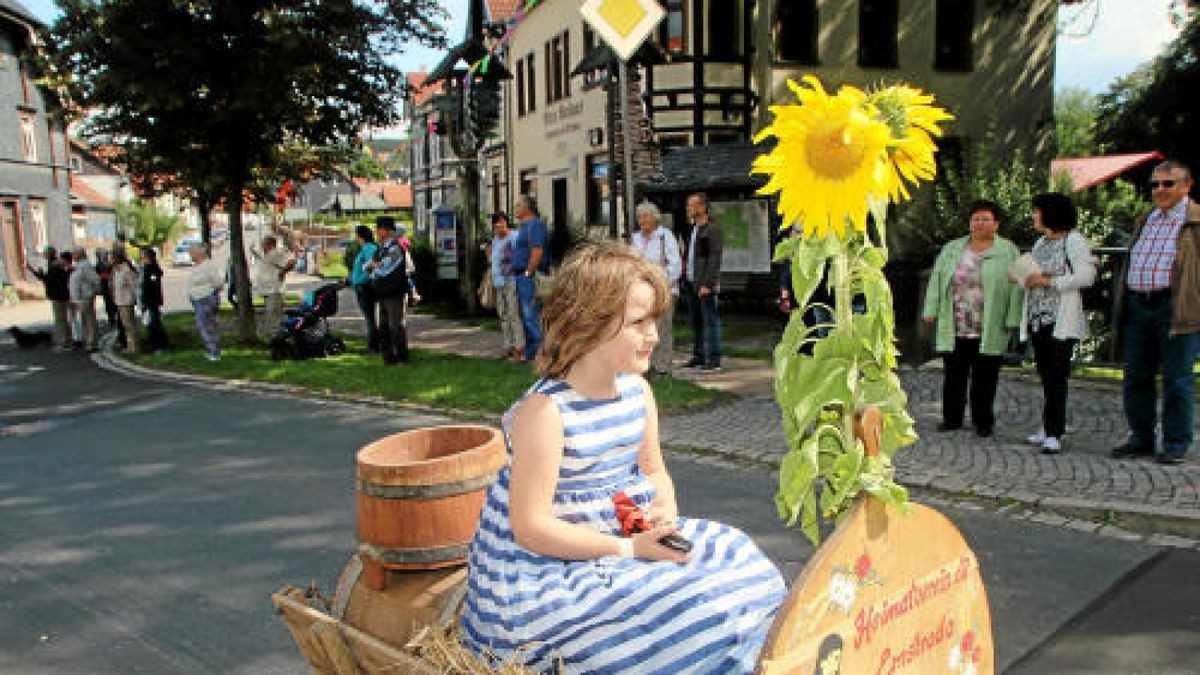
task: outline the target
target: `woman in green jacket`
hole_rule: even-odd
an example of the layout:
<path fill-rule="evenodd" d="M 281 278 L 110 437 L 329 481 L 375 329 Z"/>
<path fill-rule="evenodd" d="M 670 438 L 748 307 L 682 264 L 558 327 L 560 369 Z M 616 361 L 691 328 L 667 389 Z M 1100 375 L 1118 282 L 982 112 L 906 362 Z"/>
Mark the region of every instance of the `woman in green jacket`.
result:
<path fill-rule="evenodd" d="M 969 391 L 971 418 L 977 434 L 982 437 L 992 436 L 995 424 L 993 408 L 1002 356 L 1009 340 L 1010 331 L 1020 326 L 1023 293 L 1020 288 L 1009 280 L 1008 269 L 1020 254 L 1015 244 L 996 234 L 1004 215 L 996 203 L 981 200 L 972 204 L 969 217 L 970 235 L 946 243 L 938 256 L 926 292 L 922 319 L 935 330 L 935 350 L 944 357 L 943 420 L 937 429 L 947 431 L 961 428 Z"/>

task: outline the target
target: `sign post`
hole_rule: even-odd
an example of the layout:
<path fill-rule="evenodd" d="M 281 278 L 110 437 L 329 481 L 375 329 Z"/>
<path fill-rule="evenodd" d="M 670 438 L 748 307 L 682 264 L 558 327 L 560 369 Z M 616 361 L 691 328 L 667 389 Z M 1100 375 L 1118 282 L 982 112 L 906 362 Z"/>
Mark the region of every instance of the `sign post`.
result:
<path fill-rule="evenodd" d="M 619 58 L 619 75 L 620 101 L 623 131 L 622 138 L 623 167 L 622 178 L 624 186 L 626 222 L 626 237 L 634 230 L 635 220 L 631 135 L 629 108 L 628 61 L 666 14 L 656 0 L 587 0 L 580 8 L 580 14 Z"/>

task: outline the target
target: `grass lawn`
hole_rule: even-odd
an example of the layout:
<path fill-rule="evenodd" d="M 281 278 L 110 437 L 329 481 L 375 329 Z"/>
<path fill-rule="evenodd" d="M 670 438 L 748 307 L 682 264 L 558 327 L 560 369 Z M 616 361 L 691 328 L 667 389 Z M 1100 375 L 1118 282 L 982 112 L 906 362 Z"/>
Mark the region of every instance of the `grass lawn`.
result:
<path fill-rule="evenodd" d="M 204 358 L 191 313 L 178 313 L 163 317 L 173 349 L 164 355 L 141 354 L 130 357 L 134 362 L 147 367 L 233 379 L 243 379 L 300 386 L 326 394 L 343 392 L 370 395 L 442 409 L 494 414 L 502 412 L 522 395 L 536 377 L 530 365 L 419 349 L 413 350 L 411 364 L 383 368 L 380 357 L 363 355 L 365 343 L 362 338 L 341 334 L 349 348 L 348 353 L 334 357 L 301 361 L 272 361 L 267 347 L 238 345 L 233 331 L 222 333 L 222 360 L 211 363 Z M 659 406 L 665 413 L 709 404 L 725 398 L 727 394 L 673 378 L 663 378 L 652 383 Z M 221 326 L 232 325 L 233 313 L 222 311 Z"/>

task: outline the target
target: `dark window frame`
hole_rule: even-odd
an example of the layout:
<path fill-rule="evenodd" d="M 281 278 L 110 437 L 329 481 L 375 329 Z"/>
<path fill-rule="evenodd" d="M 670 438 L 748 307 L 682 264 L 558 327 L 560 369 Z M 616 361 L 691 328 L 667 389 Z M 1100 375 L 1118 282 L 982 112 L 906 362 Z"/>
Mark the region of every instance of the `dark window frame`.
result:
<path fill-rule="evenodd" d="M 517 110 L 517 117 L 523 117 L 527 114 L 526 107 L 526 88 L 525 79 L 524 59 L 522 58 L 517 60 L 515 66 Z"/>
<path fill-rule="evenodd" d="M 936 0 L 935 9 L 934 69 L 942 71 L 961 72 L 971 72 L 974 68 L 974 50 L 973 37 L 976 17 L 975 0 Z"/>
<path fill-rule="evenodd" d="M 775 62 L 798 65 L 819 65 L 820 13 L 817 0 L 778 0 L 773 26 L 773 55 Z"/>
<path fill-rule="evenodd" d="M 899 64 L 898 55 L 898 0 L 859 0 L 859 25 L 858 66 L 865 68 L 897 68 Z"/>
<path fill-rule="evenodd" d="M 661 4 L 666 14 L 657 32 L 658 42 L 667 54 L 681 54 L 686 53 L 688 48 L 687 23 L 688 16 L 687 11 L 688 3 L 684 0 L 662 0 Z M 678 34 L 671 33 L 674 21 L 678 21 Z"/>
<path fill-rule="evenodd" d="M 716 59 L 734 59 L 742 57 L 742 31 L 746 29 L 742 24 L 741 17 L 742 3 L 735 0 L 710 0 L 707 5 L 708 10 L 706 18 L 708 47 L 706 56 Z M 711 30 L 716 26 L 729 26 L 729 30 Z"/>

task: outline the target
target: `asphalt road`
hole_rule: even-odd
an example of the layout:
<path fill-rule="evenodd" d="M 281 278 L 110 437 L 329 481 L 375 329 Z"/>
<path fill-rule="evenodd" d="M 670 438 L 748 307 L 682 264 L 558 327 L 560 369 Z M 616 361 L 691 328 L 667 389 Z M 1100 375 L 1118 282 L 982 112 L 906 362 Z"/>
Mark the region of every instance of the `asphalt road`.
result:
<path fill-rule="evenodd" d="M 342 404 L 321 404 L 234 390 L 212 390 L 134 380 L 102 371 L 81 355 L 18 350 L 0 345 L 0 673 L 23 675 L 110 673 L 305 673 L 306 666 L 270 604 L 268 594 L 287 583 L 302 585 L 314 578 L 328 591 L 354 545 L 354 451 L 368 441 L 402 429 L 445 422 L 444 418 L 411 412 L 385 412 Z M 1157 551 L 1151 547 L 1051 527 L 950 504 L 942 510 L 959 525 L 979 556 L 989 590 L 1000 670 L 1039 645 Z M 799 533 L 782 528 L 771 503 L 774 476 L 759 469 L 734 467 L 682 455 L 668 457 L 685 514 L 721 519 L 747 530 L 792 579 L 813 551 Z M 1196 565 L 1192 557 L 1187 581 L 1194 586 Z"/>

